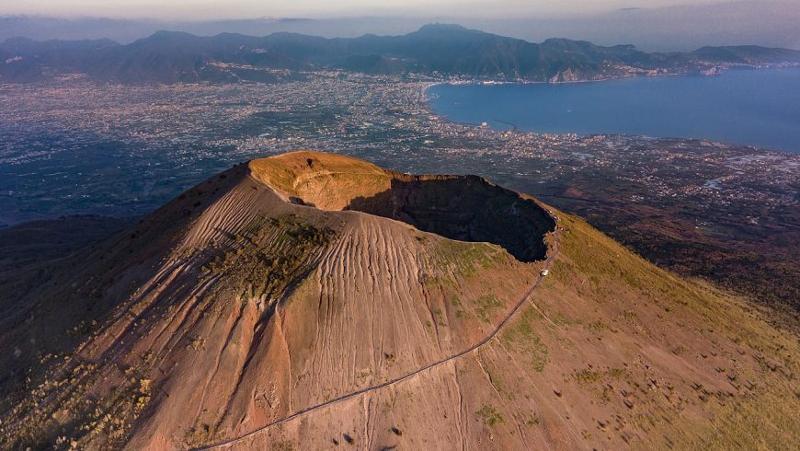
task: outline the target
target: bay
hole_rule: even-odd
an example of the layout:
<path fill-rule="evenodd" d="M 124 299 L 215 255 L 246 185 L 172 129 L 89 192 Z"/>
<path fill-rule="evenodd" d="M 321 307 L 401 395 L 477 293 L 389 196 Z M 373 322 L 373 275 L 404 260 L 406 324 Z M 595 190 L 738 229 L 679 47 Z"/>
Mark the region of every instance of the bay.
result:
<path fill-rule="evenodd" d="M 702 138 L 734 144 L 748 145 L 800 153 L 800 68 L 759 70 L 732 70 L 715 77 L 687 76 L 636 78 L 595 82 L 555 84 L 499 84 L 435 85 L 427 92 L 434 112 L 456 122 L 479 124 L 484 122 L 496 129 L 519 129 L 542 133 L 621 134 L 677 138 Z"/>

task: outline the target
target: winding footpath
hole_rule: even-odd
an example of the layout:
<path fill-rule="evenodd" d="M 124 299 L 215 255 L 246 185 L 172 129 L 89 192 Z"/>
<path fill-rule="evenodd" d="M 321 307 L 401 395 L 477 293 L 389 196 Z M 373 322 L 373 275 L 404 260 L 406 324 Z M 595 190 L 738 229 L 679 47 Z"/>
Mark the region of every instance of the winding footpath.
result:
<path fill-rule="evenodd" d="M 468 348 L 458 353 L 433 362 L 414 371 L 378 384 L 372 385 L 321 403 L 307 407 L 240 436 L 215 443 L 194 450 L 228 449 L 247 439 L 251 439 L 269 428 L 292 421 L 297 418 L 313 412 L 351 399 L 361 395 L 401 383 L 422 373 L 436 368 L 458 359 L 481 348 L 494 339 L 509 321 L 514 317 L 540 284 L 550 270 L 557 254 L 559 241 L 558 223 L 557 221 L 555 231 L 551 234 L 552 242 L 546 258 L 537 278 L 509 312 L 495 327 L 487 336 Z"/>

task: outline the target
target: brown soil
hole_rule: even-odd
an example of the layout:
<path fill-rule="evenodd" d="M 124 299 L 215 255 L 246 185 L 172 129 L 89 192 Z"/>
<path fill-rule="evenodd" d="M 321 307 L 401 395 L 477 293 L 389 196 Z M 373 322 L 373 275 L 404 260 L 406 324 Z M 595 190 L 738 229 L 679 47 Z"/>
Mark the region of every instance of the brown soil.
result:
<path fill-rule="evenodd" d="M 1 355 L 0 447 L 173 449 L 205 446 L 248 449 L 391 448 L 419 449 L 660 448 L 790 448 L 798 445 L 798 340 L 793 334 L 771 327 L 740 301 L 712 287 L 679 278 L 644 261 L 577 218 L 554 211 L 536 201 L 471 177 L 410 176 L 388 172 L 363 161 L 317 152 L 299 152 L 240 165 L 188 191 L 130 229 L 47 265 L 39 259 L 25 289 L 12 293 L 10 278 L 0 282 L 0 346 L 11 351 Z"/>

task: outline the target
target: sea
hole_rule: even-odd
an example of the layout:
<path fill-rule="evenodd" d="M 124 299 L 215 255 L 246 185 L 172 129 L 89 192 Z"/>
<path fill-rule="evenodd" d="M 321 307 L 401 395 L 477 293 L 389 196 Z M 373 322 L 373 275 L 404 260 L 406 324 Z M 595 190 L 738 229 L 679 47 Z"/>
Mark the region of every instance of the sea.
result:
<path fill-rule="evenodd" d="M 436 113 L 453 121 L 478 125 L 485 123 L 496 129 L 516 129 L 541 133 L 620 134 L 675 138 L 699 138 L 735 144 L 800 153 L 800 68 L 753 70 L 730 70 L 716 76 L 642 77 L 616 80 L 554 84 L 442 84 L 431 87 L 428 91 L 431 107 Z"/>

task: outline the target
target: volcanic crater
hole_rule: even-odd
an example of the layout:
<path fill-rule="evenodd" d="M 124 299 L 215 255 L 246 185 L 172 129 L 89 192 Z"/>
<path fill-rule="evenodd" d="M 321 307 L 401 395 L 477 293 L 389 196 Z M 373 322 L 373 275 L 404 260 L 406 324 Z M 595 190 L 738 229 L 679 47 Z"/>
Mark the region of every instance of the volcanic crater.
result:
<path fill-rule="evenodd" d="M 421 230 L 459 241 L 492 243 L 502 247 L 521 262 L 531 262 L 545 259 L 547 250 L 544 236 L 555 229 L 555 222 L 545 209 L 531 199 L 493 184 L 479 176 L 433 175 L 412 175 L 385 170 L 370 163 L 345 156 L 317 152 L 299 151 L 276 157 L 251 161 L 251 175 L 276 190 L 291 202 L 328 211 L 358 211 L 403 222 Z"/>
<path fill-rule="evenodd" d="M 31 227 L 0 232 L 0 255 L 20 255 L 0 262 L 0 350 L 0 416 L 0 449 L 329 449 L 340 445 L 357 449 L 720 449 L 797 448 L 798 402 L 796 380 L 800 350 L 795 335 L 772 326 L 747 305 L 710 286 L 660 270 L 577 218 L 474 176 L 408 176 L 347 156 L 301 151 L 248 162 L 206 180 L 127 229 L 99 231 L 91 245 L 84 239 L 63 256 L 55 249 L 64 232 L 64 221 L 36 224 L 38 239 L 54 251 L 14 245 Z M 79 228 L 98 227 L 83 219 Z"/>

